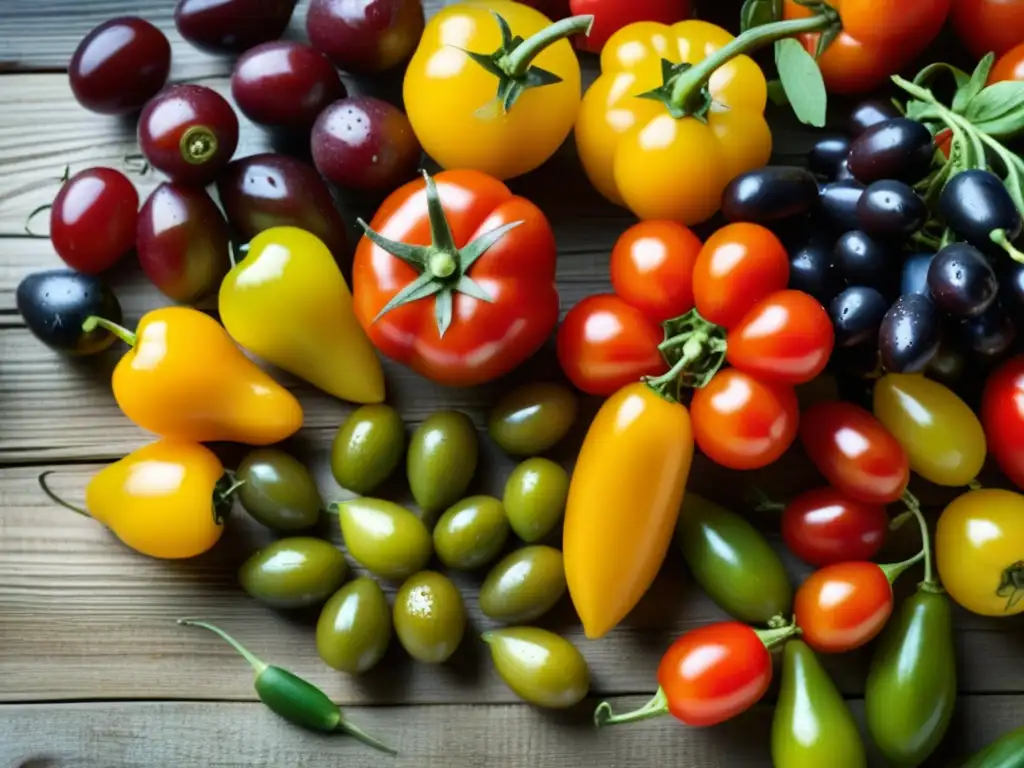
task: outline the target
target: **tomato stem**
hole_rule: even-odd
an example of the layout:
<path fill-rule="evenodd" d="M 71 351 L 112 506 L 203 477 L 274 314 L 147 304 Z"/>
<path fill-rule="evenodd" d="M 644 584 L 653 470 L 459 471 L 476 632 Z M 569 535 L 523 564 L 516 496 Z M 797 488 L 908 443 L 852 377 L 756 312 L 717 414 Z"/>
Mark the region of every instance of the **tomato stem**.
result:
<path fill-rule="evenodd" d="M 919 500 L 908 490 L 904 490 L 901 500 L 907 508 L 909 514 L 916 518 L 919 526 L 922 540 L 922 553 L 924 564 L 924 578 L 920 586 L 927 591 L 941 591 L 941 586 L 935 578 L 933 567 L 933 555 L 930 536 L 927 523 L 920 508 Z"/>
<path fill-rule="evenodd" d="M 594 711 L 594 725 L 599 728 L 607 726 L 640 721 L 655 718 L 668 713 L 667 697 L 663 690 L 660 686 L 653 698 L 640 708 L 623 714 L 615 715 L 609 702 L 601 702 Z"/>
<path fill-rule="evenodd" d="M 923 549 L 915 555 L 907 560 L 896 563 L 886 564 L 879 564 L 878 567 L 882 570 L 890 584 L 893 584 L 898 577 L 907 569 L 922 560 L 926 556 Z"/>
<path fill-rule="evenodd" d="M 996 229 L 991 232 L 989 236 L 992 241 L 1000 247 L 1015 261 L 1019 263 L 1024 263 L 1024 253 L 1015 247 L 1009 240 L 1004 229 Z"/>
<path fill-rule="evenodd" d="M 137 339 L 136 334 L 132 332 L 120 325 L 104 318 L 96 316 L 90 316 L 85 319 L 82 325 L 83 332 L 90 333 L 98 327 L 103 328 L 113 334 L 131 347 L 135 347 Z"/>
<path fill-rule="evenodd" d="M 83 508 L 71 504 L 58 496 L 48 485 L 46 481 L 46 477 L 54 472 L 54 470 L 49 470 L 40 474 L 37 479 L 40 486 L 44 493 L 53 501 L 61 506 L 87 518 L 93 519 L 89 512 Z"/>
<path fill-rule="evenodd" d="M 794 622 L 790 621 L 783 626 L 778 626 L 768 629 L 752 629 L 764 645 L 766 649 L 771 650 L 775 647 L 783 643 L 787 640 L 799 635 L 802 631 Z"/>
<path fill-rule="evenodd" d="M 581 33 L 588 36 L 594 21 L 594 15 L 579 15 L 563 19 L 550 25 L 523 41 L 501 60 L 501 66 L 509 76 L 515 78 L 523 76 L 535 58 L 543 51 L 557 41 Z"/>

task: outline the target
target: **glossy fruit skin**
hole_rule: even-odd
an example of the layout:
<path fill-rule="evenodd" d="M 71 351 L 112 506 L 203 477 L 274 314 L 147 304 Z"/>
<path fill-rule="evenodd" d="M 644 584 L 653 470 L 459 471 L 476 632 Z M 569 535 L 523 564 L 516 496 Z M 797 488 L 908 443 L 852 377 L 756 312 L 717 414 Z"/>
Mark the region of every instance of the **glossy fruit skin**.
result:
<path fill-rule="evenodd" d="M 819 210 L 821 215 L 830 226 L 840 233 L 855 229 L 860 225 L 857 215 L 857 208 L 865 190 L 865 185 L 853 178 L 842 180 L 837 180 L 824 185 L 821 189 L 819 201 Z"/>
<path fill-rule="evenodd" d="M 431 415 L 418 426 L 411 437 L 407 457 L 407 472 L 410 488 L 424 518 L 430 521 L 463 496 L 476 470 L 479 450 L 476 428 L 466 414 L 458 411 L 439 411 Z"/>
<path fill-rule="evenodd" d="M 538 457 L 525 460 L 513 469 L 506 482 L 502 502 L 511 528 L 519 538 L 528 543 L 539 541 L 548 535 L 562 519 L 566 504 L 570 480 L 567 472 L 559 465 L 547 459 Z"/>
<path fill-rule="evenodd" d="M 973 352 L 979 357 L 990 359 L 999 358 L 1010 348 L 1017 336 L 1017 328 L 1014 321 L 998 302 L 994 302 L 988 309 L 976 317 L 964 321 L 959 328 L 958 341 L 965 350 Z"/>
<path fill-rule="evenodd" d="M 320 604 L 338 589 L 348 574 L 348 566 L 341 551 L 328 541 L 310 537 L 291 537 L 277 540 L 253 554 L 240 566 L 238 574 L 240 584 L 249 595 L 269 607 L 279 609 L 297 609 Z"/>
<path fill-rule="evenodd" d="M 656 324 L 684 314 L 694 307 L 692 280 L 694 265 L 701 248 L 701 241 L 689 228 L 675 222 L 652 220 L 641 222 L 630 227 L 617 240 L 610 256 L 609 267 L 613 289 L 618 296 L 641 312 Z"/>
<path fill-rule="evenodd" d="M 164 86 L 170 69 L 171 47 L 165 35 L 155 26 L 141 18 L 128 16 L 111 19 L 101 24 L 88 33 L 77 46 L 68 66 L 71 89 L 77 101 L 85 108 L 103 114 L 122 115 L 137 111 Z"/>
<path fill-rule="evenodd" d="M 555 383 L 534 382 L 522 385 L 504 395 L 491 412 L 488 424 L 488 433 L 491 439 L 508 454 L 514 456 L 531 456 L 543 453 L 563 439 L 576 420 L 579 408 L 577 397 L 570 389 Z"/>
<path fill-rule="evenodd" d="M 261 43 L 279 38 L 287 27 L 295 7 L 297 0 L 205 0 L 179 0 L 175 10 L 175 23 L 180 34 L 190 43 L 204 50 L 215 53 L 241 53 Z"/>
<path fill-rule="evenodd" d="M 894 179 L 911 183 L 919 181 L 928 172 L 935 149 L 931 134 L 923 124 L 904 118 L 895 118 L 868 128 L 852 143 L 849 155 L 850 170 L 857 179 L 865 184 L 884 179 Z"/>
<path fill-rule="evenodd" d="M 946 733 L 956 703 L 957 679 L 951 603 L 944 594 L 920 589 L 906 599 L 884 630 L 873 654 L 865 691 L 865 707 L 868 729 L 874 742 L 890 764 L 915 768 L 934 752 Z"/>
<path fill-rule="evenodd" d="M 981 489 L 964 493 L 948 505 L 939 517 L 935 538 L 935 559 L 939 577 L 951 598 L 969 611 L 984 616 L 1010 616 L 1024 611 L 1020 588 L 1020 563 L 1024 558 L 1024 495 L 1000 489 Z M 984 537 L 973 535 L 973 531 L 985 531 Z"/>
<path fill-rule="evenodd" d="M 430 571 L 421 571 L 408 579 L 397 592 L 393 609 L 393 626 L 400 642 L 407 652 L 416 660 L 425 663 L 439 664 L 445 662 L 454 652 L 462 640 L 466 625 L 466 613 L 462 597 L 451 581 L 441 574 Z"/>
<path fill-rule="evenodd" d="M 874 638 L 883 628 L 893 609 L 893 597 L 890 583 L 885 574 L 875 563 L 863 561 L 846 561 L 824 567 L 810 575 L 798 589 L 794 601 L 794 612 L 797 625 L 803 630 L 802 639 L 815 651 L 827 653 L 841 653 L 862 646 Z"/>
<path fill-rule="evenodd" d="M 857 215 L 860 228 L 870 236 L 886 240 L 900 241 L 908 237 L 922 226 L 927 218 L 928 212 L 925 203 L 909 185 L 898 180 L 884 179 L 870 183 L 858 202 Z"/>
<path fill-rule="evenodd" d="M 589 394 L 607 396 L 644 376 L 657 375 L 668 371 L 665 362 L 657 348 L 664 337 L 663 331 L 639 310 L 614 294 L 596 294 L 585 298 L 569 310 L 558 329 L 556 344 L 557 354 L 562 370 L 575 387 Z"/>
<path fill-rule="evenodd" d="M 826 486 L 801 493 L 786 505 L 781 522 L 782 535 L 788 549 L 803 561 L 818 567 L 854 560 L 872 560 L 884 542 L 890 521 L 883 505 L 859 501 L 832 487 Z"/>
<path fill-rule="evenodd" d="M 203 189 L 165 181 L 156 187 L 144 204 L 138 216 L 136 244 L 139 263 L 146 275 L 165 295 L 179 303 L 192 303 L 216 289 L 230 269 L 228 227 L 221 212 Z"/>
<path fill-rule="evenodd" d="M 829 305 L 829 314 L 833 327 L 836 348 L 853 347 L 875 340 L 890 304 L 876 288 L 863 286 L 852 286 L 845 289 L 833 299 Z"/>
<path fill-rule="evenodd" d="M 757 224 L 733 223 L 721 228 L 708 238 L 698 255 L 693 274 L 693 288 L 696 308 L 704 319 L 729 329 L 738 324 L 753 304 L 773 293 L 785 289 L 789 276 L 788 256 L 783 245 L 771 231 Z"/>
<path fill-rule="evenodd" d="M 676 540 L 694 577 L 716 604 L 732 617 L 747 623 L 765 625 L 774 617 L 781 616 L 788 618 L 791 610 L 793 591 L 782 563 L 775 551 L 758 531 L 743 517 L 703 497 L 686 492 L 676 529 Z"/>
<path fill-rule="evenodd" d="M 1001 55 L 995 63 L 989 75 L 988 84 L 1007 81 L 1024 81 L 1024 41 Z"/>
<path fill-rule="evenodd" d="M 975 753 L 961 768 L 1020 768 L 1021 760 L 1024 755 L 1022 748 L 1024 744 L 1024 726 L 1004 734 L 999 738 L 981 750 Z"/>
<path fill-rule="evenodd" d="M 1020 42 L 1020 30 L 1024 24 L 1024 8 L 1018 0 L 956 0 L 953 4 L 951 17 L 953 28 L 958 38 L 977 60 L 990 52 L 994 52 L 997 58 Z"/>
<path fill-rule="evenodd" d="M 210 183 L 229 162 L 237 146 L 239 129 L 238 120 L 230 104 L 214 90 L 201 85 L 185 84 L 171 86 L 146 103 L 138 122 L 138 141 L 141 150 L 149 164 L 166 174 L 174 181 L 200 187 Z"/>
<path fill-rule="evenodd" d="M 265 448 L 253 451 L 247 455 L 237 469 L 236 476 L 239 482 L 245 482 L 237 491 L 238 498 L 249 515 L 262 524 L 277 531 L 288 532 L 308 529 L 317 523 L 323 504 L 316 484 L 308 469 L 294 457 L 278 449 Z"/>
<path fill-rule="evenodd" d="M 50 239 L 54 249 L 66 264 L 77 271 L 89 274 L 99 274 L 121 259 L 135 244 L 139 198 L 134 186 L 123 174 L 111 168 L 97 167 L 81 171 L 64 182 L 53 203 L 50 213 Z"/>
<path fill-rule="evenodd" d="M 710 726 L 729 720 L 757 703 L 768 689 L 772 676 L 771 655 L 754 630 L 743 623 L 728 621 L 702 626 L 685 633 L 670 646 L 660 661 L 657 673 L 658 682 L 667 699 L 668 708 L 673 717 L 690 726 Z"/>
<path fill-rule="evenodd" d="M 339 0 L 311 0 L 306 19 L 306 28 L 312 46 L 325 55 L 340 69 L 354 74 L 370 74 L 390 69 L 407 60 L 412 54 L 424 30 L 424 16 L 421 4 L 418 0 L 372 0 L 355 4 Z"/>
<path fill-rule="evenodd" d="M 621 29 L 637 22 L 656 22 L 669 25 L 691 17 L 693 3 L 689 0 L 646 0 L 637 3 L 603 0 L 570 0 L 569 6 L 570 15 L 594 15 L 594 21 L 588 35 L 576 37 L 573 41 L 576 48 L 599 55 L 610 37 Z"/>
<path fill-rule="evenodd" d="M 334 478 L 342 487 L 361 495 L 368 495 L 390 477 L 399 464 L 405 452 L 406 441 L 404 424 L 396 409 L 384 404 L 363 405 L 351 413 L 335 435 L 331 451 L 331 467 Z"/>
<path fill-rule="evenodd" d="M 327 600 L 321 612 L 316 626 L 316 646 L 321 659 L 332 668 L 353 675 L 363 674 L 376 665 L 386 652 L 392 633 L 392 618 L 391 609 L 379 584 L 370 577 L 360 577 L 345 585 Z"/>
<path fill-rule="evenodd" d="M 820 374 L 827 364 L 834 345 L 833 328 L 826 311 L 818 301 L 807 294 L 794 290 L 784 290 L 772 294 L 751 307 L 741 321 L 731 328 L 727 336 L 726 360 L 730 364 L 763 382 L 787 384 L 798 384 L 808 382 Z"/>
<path fill-rule="evenodd" d="M 349 254 L 345 224 L 330 192 L 323 180 L 311 165 L 286 155 L 271 153 L 264 153 L 233 160 L 216 178 L 218 194 L 232 229 L 242 240 L 250 240 L 264 230 L 280 226 L 292 226 L 306 231 L 320 239 L 330 250 L 340 265 Z"/>
<path fill-rule="evenodd" d="M 1019 488 L 1024 488 L 1024 356 L 1017 355 L 1008 360 L 991 373 L 986 381 L 982 401 L 981 417 L 989 451 L 1005 475 Z"/>
<path fill-rule="evenodd" d="M 379 499 L 360 497 L 337 504 L 337 508 L 342 536 L 349 554 L 374 575 L 388 579 L 404 579 L 422 569 L 429 561 L 432 550 L 431 536 L 423 522 L 411 512 L 390 501 Z"/>
<path fill-rule="evenodd" d="M 855 139 L 868 129 L 875 125 L 900 116 L 891 103 L 887 101 L 876 99 L 867 99 L 857 104 L 852 110 L 847 120 L 847 133 Z"/>
<path fill-rule="evenodd" d="M 726 220 L 750 222 L 761 224 L 807 214 L 817 205 L 819 194 L 817 179 L 811 171 L 797 166 L 768 166 L 741 174 L 729 181 L 722 194 L 721 211 Z"/>
<path fill-rule="evenodd" d="M 566 578 L 562 551 L 546 545 L 531 545 L 514 551 L 505 557 L 490 570 L 480 589 L 479 599 L 481 611 L 489 618 L 511 624 L 525 623 L 534 621 L 547 612 L 561 599 L 566 590 Z"/>
<path fill-rule="evenodd" d="M 536 706 L 553 709 L 565 709 L 577 704 L 588 694 L 590 679 L 589 668 L 583 656 L 571 642 L 549 631 L 533 627 L 510 627 L 485 632 L 482 639 L 488 644 L 497 672 L 513 692 L 523 700 Z"/>
<path fill-rule="evenodd" d="M 797 434 L 799 419 L 799 405 L 792 387 L 788 385 L 768 383 L 735 368 L 728 368 L 718 372 L 707 385 L 695 391 L 690 406 L 694 439 L 702 452 L 719 465 L 733 469 L 753 469 L 766 466 L 777 460 L 791 445 Z"/>
<path fill-rule="evenodd" d="M 312 157 L 317 168 L 327 180 L 341 187 L 360 189 L 394 189 L 414 177 L 420 161 L 421 149 L 406 115 L 392 104 L 370 96 L 353 96 L 335 101 L 320 112 L 312 128 L 311 141 Z"/>
<path fill-rule="evenodd" d="M 953 176 L 945 185 L 939 198 L 939 212 L 956 234 L 979 249 L 991 248 L 993 244 L 990 235 L 994 230 L 1002 229 L 1011 243 L 1020 235 L 1022 228 L 1022 216 L 999 177 L 987 170 L 969 169 Z"/>
<path fill-rule="evenodd" d="M 928 275 L 929 291 L 939 309 L 949 314 L 962 318 L 977 317 L 990 307 L 998 295 L 998 282 L 994 269 L 982 253 L 966 243 L 954 243 L 940 250 L 930 264 Z"/>
<path fill-rule="evenodd" d="M 808 294 L 826 307 L 843 289 L 845 284 L 842 278 L 834 268 L 832 261 L 832 248 L 828 245 L 820 243 L 808 243 L 791 253 L 788 287 Z"/>
<path fill-rule="evenodd" d="M 810 768 L 827 765 L 831 768 L 866 768 L 867 764 L 864 748 L 857 725 L 842 697 L 808 644 L 799 639 L 788 641 L 783 652 L 781 685 L 772 725 L 771 750 L 773 763 L 776 768 Z"/>
<path fill-rule="evenodd" d="M 328 60 L 310 46 L 291 41 L 270 41 L 249 49 L 236 61 L 231 78 L 231 90 L 234 101 L 243 114 L 254 122 L 263 125 L 296 129 L 308 129 L 326 106 L 345 96 L 346 91 L 337 72 Z"/>
<path fill-rule="evenodd" d="M 833 249 L 833 258 L 837 269 L 850 285 L 872 287 L 884 291 L 892 281 L 891 262 L 893 258 L 889 248 L 882 242 L 873 238 L 861 230 L 853 230 L 840 235 Z"/>
<path fill-rule="evenodd" d="M 807 155 L 808 166 L 812 172 L 825 177 L 831 180 L 835 178 L 841 163 L 846 160 L 849 151 L 850 141 L 848 137 L 840 135 L 826 136 L 816 141 Z"/>
<path fill-rule="evenodd" d="M 27 327 L 35 337 L 52 349 L 75 356 L 84 356 L 96 354 L 110 347 L 116 338 L 111 333 L 99 327 L 89 332 L 82 331 L 82 325 L 89 316 L 103 317 L 119 324 L 122 320 L 122 309 L 113 291 L 97 277 L 68 270 L 51 270 L 31 274 L 22 279 L 16 290 L 16 306 Z"/>
<path fill-rule="evenodd" d="M 818 469 L 835 488 L 860 501 L 876 504 L 889 504 L 900 498 L 909 480 L 909 459 L 905 450 L 880 421 L 865 409 L 846 402 L 825 402 L 812 405 L 802 414 L 800 437 L 806 453 Z"/>
<path fill-rule="evenodd" d="M 901 295 L 885 314 L 879 330 L 878 346 L 884 368 L 894 373 L 922 373 L 936 353 L 942 340 L 942 319 L 936 306 L 929 296 L 912 293 Z"/>
<path fill-rule="evenodd" d="M 900 290 L 901 294 L 917 294 L 930 297 L 927 278 L 931 263 L 936 253 L 915 253 L 905 259 L 901 273 L 901 279 Z"/>
<path fill-rule="evenodd" d="M 501 501 L 488 495 L 472 496 L 455 503 L 442 514 L 433 530 L 434 549 L 442 563 L 449 568 L 464 570 L 476 570 L 493 561 L 503 548 L 509 533 L 509 524 Z"/>

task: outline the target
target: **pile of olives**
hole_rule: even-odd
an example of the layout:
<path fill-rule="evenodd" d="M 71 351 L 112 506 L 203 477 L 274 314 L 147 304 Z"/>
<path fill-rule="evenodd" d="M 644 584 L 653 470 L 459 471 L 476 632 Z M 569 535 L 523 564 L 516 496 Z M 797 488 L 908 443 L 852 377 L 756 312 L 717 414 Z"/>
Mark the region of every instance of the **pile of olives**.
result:
<path fill-rule="evenodd" d="M 253 450 L 237 468 L 238 501 L 254 520 L 286 536 L 253 553 L 239 569 L 239 583 L 248 594 L 270 608 L 284 610 L 322 606 L 316 630 L 316 647 L 325 664 L 353 676 L 365 673 L 382 659 L 394 633 L 407 653 L 418 662 L 444 664 L 462 643 L 467 623 L 465 603 L 449 577 L 430 567 L 433 556 L 448 570 L 475 571 L 489 567 L 478 596 L 481 610 L 487 618 L 512 626 L 484 633 L 499 675 L 520 698 L 542 707 L 569 707 L 581 700 L 590 688 L 586 661 L 572 643 L 546 630 L 521 625 L 538 620 L 564 596 L 566 583 L 561 550 L 544 542 L 561 522 L 570 481 L 562 466 L 541 455 L 565 437 L 577 416 L 578 402 L 571 390 L 556 384 L 528 384 L 510 392 L 493 410 L 488 427 L 491 439 L 509 455 L 525 458 L 508 476 L 502 498 L 466 494 L 476 471 L 479 449 L 477 429 L 468 417 L 459 411 L 437 411 L 417 426 L 407 441 L 404 421 L 390 405 L 358 407 L 338 429 L 331 450 L 331 471 L 339 485 L 359 496 L 324 505 L 312 474 L 300 461 L 276 448 Z M 329 541 L 309 535 L 324 511 L 336 515 L 347 555 L 368 573 L 345 583 L 351 570 L 343 552 Z M 397 471 L 404 457 L 408 484 L 417 508 L 415 512 L 387 499 L 373 496 Z M 399 584 L 391 607 L 378 579 Z M 508 543 L 513 534 L 525 545 L 509 550 Z"/>

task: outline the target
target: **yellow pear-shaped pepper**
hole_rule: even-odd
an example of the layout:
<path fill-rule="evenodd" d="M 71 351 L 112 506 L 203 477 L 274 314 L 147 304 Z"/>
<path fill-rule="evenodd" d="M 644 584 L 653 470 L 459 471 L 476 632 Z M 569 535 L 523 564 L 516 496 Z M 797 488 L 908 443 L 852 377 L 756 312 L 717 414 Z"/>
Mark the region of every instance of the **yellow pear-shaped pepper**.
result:
<path fill-rule="evenodd" d="M 350 291 L 330 251 L 316 236 L 296 227 L 274 227 L 259 234 L 251 241 L 247 255 L 229 273 L 222 283 L 219 295 L 220 317 L 229 334 L 244 348 L 298 377 L 339 398 L 358 403 L 378 403 L 384 400 L 384 381 L 381 366 L 370 341 L 354 315 Z"/>

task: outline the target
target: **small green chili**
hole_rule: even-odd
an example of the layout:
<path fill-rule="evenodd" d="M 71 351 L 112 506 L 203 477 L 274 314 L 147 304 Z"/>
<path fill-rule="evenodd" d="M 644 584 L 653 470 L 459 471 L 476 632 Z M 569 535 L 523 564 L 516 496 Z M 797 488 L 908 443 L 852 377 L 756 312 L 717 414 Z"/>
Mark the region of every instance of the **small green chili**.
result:
<path fill-rule="evenodd" d="M 321 690 L 309 682 L 282 668 L 266 664 L 220 628 L 201 620 L 183 618 L 176 622 L 181 625 L 201 627 L 215 633 L 227 642 L 249 662 L 256 674 L 254 686 L 260 700 L 270 709 L 285 719 L 306 729 L 324 732 L 343 731 L 363 743 L 388 754 L 396 755 L 397 751 L 385 745 L 346 720 L 338 706 Z"/>

